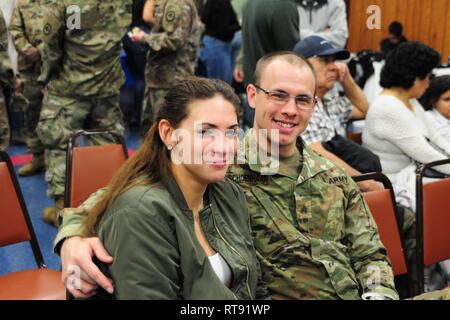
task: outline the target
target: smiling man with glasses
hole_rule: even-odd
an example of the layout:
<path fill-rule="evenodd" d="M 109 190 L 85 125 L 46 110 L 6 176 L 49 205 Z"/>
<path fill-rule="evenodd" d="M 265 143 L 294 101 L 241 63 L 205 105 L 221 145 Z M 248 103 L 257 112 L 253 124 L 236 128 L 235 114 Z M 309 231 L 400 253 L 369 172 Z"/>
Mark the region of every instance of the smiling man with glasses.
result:
<path fill-rule="evenodd" d="M 269 101 L 280 106 L 284 106 L 289 102 L 291 98 L 294 98 L 297 108 L 305 110 L 312 110 L 316 102 L 316 99 L 311 97 L 307 95 L 292 96 L 287 93 L 283 91 L 267 91 L 260 87 L 255 84 L 255 88 L 265 93 L 268 97 Z"/>

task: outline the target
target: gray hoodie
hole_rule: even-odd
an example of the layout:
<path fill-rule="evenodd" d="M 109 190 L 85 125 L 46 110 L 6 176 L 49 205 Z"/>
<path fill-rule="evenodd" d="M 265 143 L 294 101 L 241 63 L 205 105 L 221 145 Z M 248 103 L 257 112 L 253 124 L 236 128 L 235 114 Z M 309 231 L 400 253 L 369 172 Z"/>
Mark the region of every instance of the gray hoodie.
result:
<path fill-rule="evenodd" d="M 341 48 L 345 47 L 348 36 L 348 30 L 346 8 L 344 0 L 296 0 L 298 9 L 300 24 L 300 41 L 310 36 L 315 35 L 322 37 L 331 42 L 336 46 Z M 326 31 L 327 27 L 331 29 L 331 31 Z"/>

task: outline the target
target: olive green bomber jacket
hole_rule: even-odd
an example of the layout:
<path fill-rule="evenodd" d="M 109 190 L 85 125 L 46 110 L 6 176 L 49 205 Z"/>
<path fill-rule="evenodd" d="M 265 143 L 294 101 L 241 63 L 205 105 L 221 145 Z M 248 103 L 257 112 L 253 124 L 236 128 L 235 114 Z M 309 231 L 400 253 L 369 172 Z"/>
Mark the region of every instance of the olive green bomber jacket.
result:
<path fill-rule="evenodd" d="M 265 285 L 261 282 L 259 266 L 252 240 L 245 197 L 241 189 L 229 179 L 208 186 L 206 197 L 208 203 L 200 212 L 202 227 L 208 242 L 215 251 L 221 254 L 232 270 L 233 280 L 230 288 L 225 287 L 216 275 L 195 235 L 193 215 L 173 177 L 166 177 L 161 184 L 134 187 L 118 197 L 106 211 L 98 226 L 98 235 L 107 250 L 114 258 L 113 263 L 107 267 L 107 272 L 114 279 L 115 292 L 112 298 L 119 299 L 259 299 L 268 297 Z M 58 235 L 56 244 L 66 237 L 83 234 L 79 223 L 84 220 L 85 215 L 71 214 L 64 218 L 64 223 Z"/>

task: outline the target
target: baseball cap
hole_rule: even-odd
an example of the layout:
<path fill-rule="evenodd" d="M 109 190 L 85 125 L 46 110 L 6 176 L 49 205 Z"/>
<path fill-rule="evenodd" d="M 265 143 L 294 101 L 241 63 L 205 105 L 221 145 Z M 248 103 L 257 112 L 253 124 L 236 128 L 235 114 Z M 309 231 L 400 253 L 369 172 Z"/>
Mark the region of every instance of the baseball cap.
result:
<path fill-rule="evenodd" d="M 327 40 L 319 36 L 310 36 L 299 42 L 295 46 L 293 51 L 296 53 L 301 55 L 307 59 L 315 56 L 322 57 L 333 56 L 337 60 L 347 60 L 350 56 L 350 52 L 344 49 L 338 48 L 333 47 L 331 43 Z"/>

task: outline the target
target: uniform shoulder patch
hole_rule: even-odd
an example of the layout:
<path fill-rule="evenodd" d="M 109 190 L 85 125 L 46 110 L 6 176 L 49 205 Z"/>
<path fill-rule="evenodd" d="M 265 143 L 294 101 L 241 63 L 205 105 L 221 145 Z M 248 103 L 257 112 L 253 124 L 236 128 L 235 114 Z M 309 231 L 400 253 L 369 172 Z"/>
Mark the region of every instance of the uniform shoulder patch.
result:
<path fill-rule="evenodd" d="M 348 184 L 348 177 L 346 176 L 336 176 L 338 177 L 333 177 L 329 178 L 329 184 L 339 184 L 341 183 Z"/>
<path fill-rule="evenodd" d="M 51 34 L 52 33 L 52 29 L 53 29 L 51 24 L 50 23 L 46 23 L 43 28 L 43 34 L 47 36 Z"/>
<path fill-rule="evenodd" d="M 166 5 L 164 12 L 162 25 L 164 30 L 167 32 L 173 32 L 175 29 L 177 25 L 178 21 L 181 17 L 182 13 L 182 8 L 179 4 L 171 2 Z"/>

